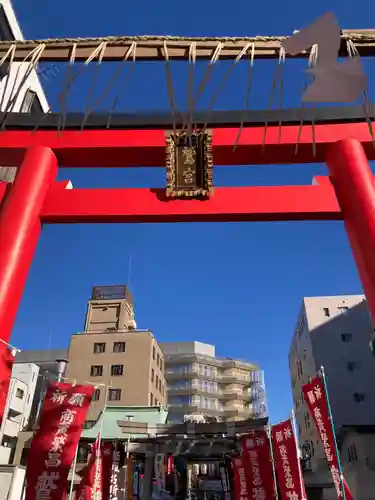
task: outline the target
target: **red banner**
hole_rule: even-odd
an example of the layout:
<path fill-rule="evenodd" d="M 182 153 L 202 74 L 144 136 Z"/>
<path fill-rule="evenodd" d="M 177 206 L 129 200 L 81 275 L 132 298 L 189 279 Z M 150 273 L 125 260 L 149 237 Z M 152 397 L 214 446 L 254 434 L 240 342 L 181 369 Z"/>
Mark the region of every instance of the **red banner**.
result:
<path fill-rule="evenodd" d="M 344 487 L 346 500 L 353 500 L 352 494 L 343 476 L 340 476 L 339 461 L 335 448 L 335 440 L 329 414 L 328 403 L 323 382 L 320 377 L 315 377 L 311 383 L 302 386 L 302 390 L 306 404 L 313 418 L 324 447 L 325 454 L 336 490 L 338 498 L 343 498 L 342 484 Z"/>
<path fill-rule="evenodd" d="M 277 475 L 281 500 L 301 500 L 306 498 L 304 484 L 302 476 L 299 456 L 297 454 L 297 445 L 291 420 L 287 420 L 272 427 L 272 437 L 275 467 Z"/>
<path fill-rule="evenodd" d="M 62 383 L 55 383 L 50 385 L 47 391 L 41 416 L 39 429 L 36 433 L 32 442 L 26 472 L 27 487 L 25 500 L 61 500 L 65 498 L 68 475 L 75 455 L 82 429 L 94 390 L 92 386 L 74 386 Z"/>
<path fill-rule="evenodd" d="M 111 486 L 111 482 L 113 471 L 115 455 L 115 449 L 113 443 L 105 442 L 102 445 L 102 483 L 103 499 L 110 499 Z"/>
<path fill-rule="evenodd" d="M 237 457 L 232 460 L 233 471 L 234 485 L 235 500 L 251 500 L 248 495 L 247 484 L 244 465 L 242 457 Z"/>
<path fill-rule="evenodd" d="M 96 441 L 93 446 L 92 444 L 91 455 L 89 461 L 83 472 L 80 483 L 76 491 L 75 498 L 78 500 L 91 500 L 93 497 L 93 490 L 96 483 L 96 473 L 99 457 L 98 452 L 100 440 L 99 435 Z"/>
<path fill-rule="evenodd" d="M 252 431 L 252 432 L 241 439 L 243 462 L 244 463 L 248 494 L 250 499 L 255 500 L 270 500 L 276 496 L 275 491 L 275 485 L 269 438 L 265 430 Z"/>

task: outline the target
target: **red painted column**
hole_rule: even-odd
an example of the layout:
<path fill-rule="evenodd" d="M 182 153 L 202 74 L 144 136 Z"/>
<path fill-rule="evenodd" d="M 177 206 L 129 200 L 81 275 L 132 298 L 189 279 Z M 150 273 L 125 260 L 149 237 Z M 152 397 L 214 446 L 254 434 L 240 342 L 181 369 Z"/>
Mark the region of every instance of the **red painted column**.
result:
<path fill-rule="evenodd" d="M 52 150 L 46 147 L 39 146 L 28 149 L 13 184 L 8 187 L 8 191 L 0 207 L 0 338 L 9 342 L 12 330 L 28 274 L 41 230 L 40 213 L 44 200 L 50 186 L 54 182 L 58 168 L 57 160 Z"/>
<path fill-rule="evenodd" d="M 329 149 L 326 161 L 338 202 L 343 213 L 347 233 L 359 274 L 367 299 L 370 312 L 375 322 L 375 189 L 374 178 L 361 143 L 354 139 L 346 139 L 333 144 Z"/>

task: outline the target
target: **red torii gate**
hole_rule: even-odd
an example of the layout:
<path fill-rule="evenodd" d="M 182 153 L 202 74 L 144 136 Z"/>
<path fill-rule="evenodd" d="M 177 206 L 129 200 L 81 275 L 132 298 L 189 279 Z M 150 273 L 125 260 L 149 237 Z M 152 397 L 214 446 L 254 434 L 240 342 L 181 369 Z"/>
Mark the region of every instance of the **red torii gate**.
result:
<path fill-rule="evenodd" d="M 163 189 L 68 189 L 68 183 L 55 181 L 59 164 L 73 167 L 159 165 L 164 163 L 165 141 L 164 130 L 109 130 L 65 131 L 60 134 L 55 131 L 28 131 L 11 130 L 0 133 L 0 156 L 2 165 L 20 165 L 14 184 L 0 183 L 0 338 L 9 342 L 17 311 L 43 223 L 154 222 L 336 220 L 344 220 L 348 236 L 372 316 L 375 316 L 375 188 L 372 174 L 367 158 L 375 159 L 375 150 L 366 123 L 315 124 L 316 156 L 312 153 L 311 127 L 304 127 L 299 143 L 299 153 L 295 156 L 295 144 L 299 126 L 285 125 L 279 140 L 279 126 L 269 126 L 263 154 L 263 127 L 247 127 L 243 132 L 237 150 L 233 154 L 233 145 L 238 128 L 220 128 L 212 130 L 212 145 L 215 164 L 286 163 L 326 161 L 331 179 L 317 176 L 311 186 L 254 187 L 216 188 L 208 200 L 184 200 L 167 198 Z"/>

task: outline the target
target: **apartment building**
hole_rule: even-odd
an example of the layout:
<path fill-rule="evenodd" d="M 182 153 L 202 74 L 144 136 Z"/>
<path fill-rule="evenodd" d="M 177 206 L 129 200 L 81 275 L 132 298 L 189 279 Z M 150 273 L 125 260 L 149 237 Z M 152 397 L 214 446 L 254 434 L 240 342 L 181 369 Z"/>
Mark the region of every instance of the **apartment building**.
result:
<path fill-rule="evenodd" d="M 289 361 L 292 390 L 301 444 L 309 449 L 311 456 L 309 466 L 313 472 L 326 467 L 323 450 L 311 417 L 308 412 L 301 392 L 302 386 L 315 376 L 320 367 L 324 367 L 335 426 L 338 436 L 346 427 L 362 429 L 375 425 L 375 360 L 368 345 L 374 332 L 364 294 L 345 296 L 320 297 L 304 298 L 290 348 Z M 353 462 L 352 457 L 360 458 L 358 453 L 342 446 L 341 450 L 343 463 Z"/>
<path fill-rule="evenodd" d="M 27 428 L 33 428 L 37 420 L 44 401 L 45 394 L 49 380 L 57 380 L 58 366 L 57 360 L 66 359 L 68 354 L 67 349 L 47 349 L 43 350 L 30 350 L 18 352 L 15 357 L 15 366 L 19 366 L 21 368 L 30 364 L 36 365 L 38 368 L 38 374 Z"/>
<path fill-rule="evenodd" d="M 29 71 L 29 63 L 12 63 L 10 68 L 5 62 L 0 68 L 0 110 L 4 111 L 7 109 L 13 112 L 47 112 L 49 108 L 45 95 L 37 74 L 35 70 Z M 10 0 L 0 0 L 0 41 L 24 40 L 23 35 Z M 0 181 L 5 181 L 9 182 L 13 181 L 16 170 L 14 167 L 0 167 Z"/>
<path fill-rule="evenodd" d="M 13 366 L 7 398 L 4 413 L 0 428 L 0 464 L 6 464 L 11 463 L 16 446 L 19 433 L 25 429 L 28 425 L 33 403 L 35 391 L 38 379 L 39 367 L 32 363 L 15 363 Z"/>
<path fill-rule="evenodd" d="M 79 383 L 89 383 L 97 386 L 89 412 L 88 423 L 96 421 L 100 413 L 106 405 L 127 406 L 166 406 L 166 395 L 164 371 L 164 356 L 158 343 L 151 332 L 147 330 L 137 330 L 134 315 L 133 298 L 128 288 L 123 285 L 93 287 L 91 299 L 88 303 L 84 332 L 71 335 L 68 359 L 67 378 L 71 381 L 75 380 Z"/>
<path fill-rule="evenodd" d="M 201 420 L 203 418 L 221 421 L 232 421 L 263 417 L 267 416 L 266 398 L 263 374 L 255 364 L 244 361 L 228 358 L 218 358 L 215 353 L 215 346 L 199 342 L 169 342 L 160 344 L 165 356 L 165 376 L 167 381 L 169 422 L 180 422 L 189 419 Z"/>

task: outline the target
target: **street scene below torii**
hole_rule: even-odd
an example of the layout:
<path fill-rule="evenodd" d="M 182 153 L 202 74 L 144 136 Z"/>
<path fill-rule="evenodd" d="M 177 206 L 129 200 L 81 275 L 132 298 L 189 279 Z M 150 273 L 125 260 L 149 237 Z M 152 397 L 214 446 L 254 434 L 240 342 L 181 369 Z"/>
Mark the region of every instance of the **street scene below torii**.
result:
<path fill-rule="evenodd" d="M 279 23 L 265 19 L 260 6 L 242 6 L 228 32 L 281 32 L 285 35 L 213 36 L 227 26 L 221 0 L 215 10 L 202 4 L 200 18 L 187 11 L 177 19 L 170 8 L 162 22 L 157 6 L 149 2 L 147 19 L 138 4 L 125 7 L 117 0 L 109 1 L 110 18 L 100 5 L 71 5 L 52 17 L 52 6 L 0 0 L 0 500 L 175 500 L 372 500 L 375 477 L 374 323 L 375 307 L 375 187 L 371 162 L 375 159 L 372 88 L 375 30 L 366 26 L 365 5 L 358 16 L 347 6 L 316 5 L 308 15 L 295 12 Z M 125 14 L 133 23 L 130 36 L 115 35 Z M 189 35 L 169 35 L 172 26 Z M 162 35 L 142 34 L 155 26 Z M 37 14 L 42 7 L 49 26 Z M 362 29 L 342 29 L 353 24 Z"/>

